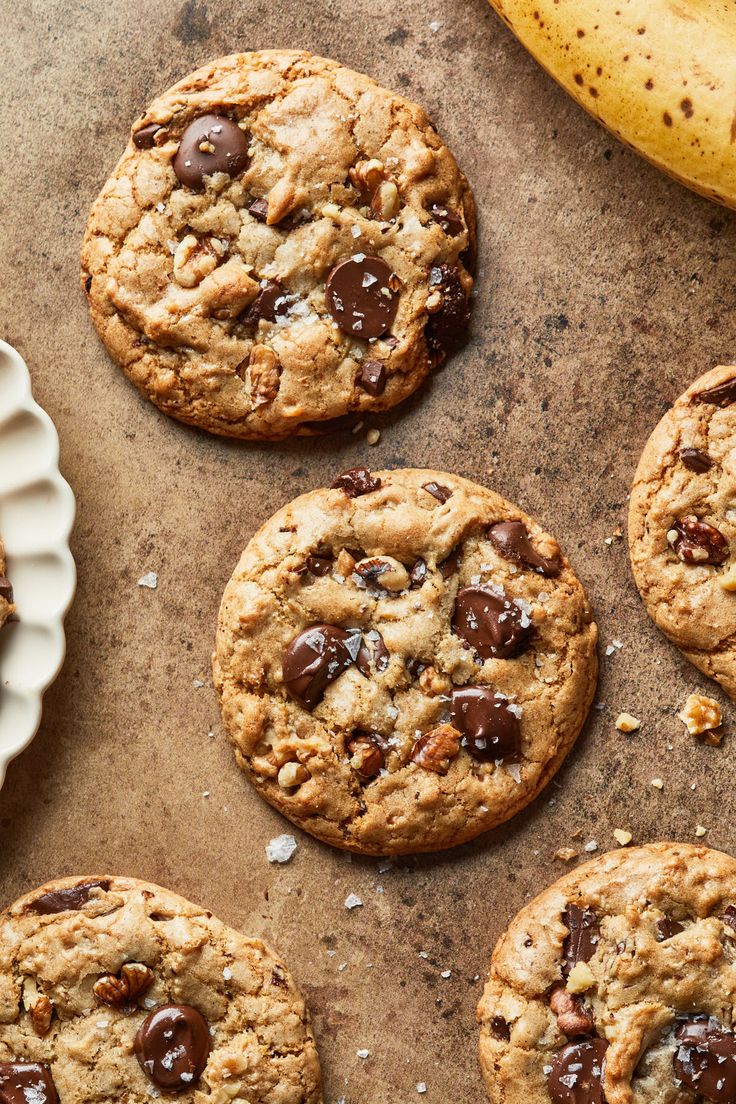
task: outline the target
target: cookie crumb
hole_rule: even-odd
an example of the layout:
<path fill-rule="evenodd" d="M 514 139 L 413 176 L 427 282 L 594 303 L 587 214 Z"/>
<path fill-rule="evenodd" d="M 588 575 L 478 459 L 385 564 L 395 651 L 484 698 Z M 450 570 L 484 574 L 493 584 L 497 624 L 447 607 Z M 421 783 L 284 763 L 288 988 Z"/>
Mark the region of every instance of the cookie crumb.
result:
<path fill-rule="evenodd" d="M 614 837 L 620 846 L 624 847 L 631 843 L 633 837 L 632 833 L 626 830 L 616 829 L 612 832 Z"/>
<path fill-rule="evenodd" d="M 354 893 L 350 893 L 344 903 L 346 909 L 351 910 L 363 906 L 363 902 L 361 898 Z"/>
<path fill-rule="evenodd" d="M 152 589 L 156 589 L 158 584 L 158 577 L 156 573 L 151 571 L 139 578 L 137 585 L 142 588 Z"/>
<path fill-rule="evenodd" d="M 641 725 L 641 721 L 629 713 L 623 712 L 616 718 L 615 725 L 618 730 L 628 734 L 640 729 Z"/>
<path fill-rule="evenodd" d="M 573 847 L 565 847 L 557 849 L 554 853 L 553 858 L 556 860 L 561 861 L 566 863 L 571 861 L 578 856 L 578 852 Z"/>
<path fill-rule="evenodd" d="M 697 824 L 695 830 L 695 837 L 701 838 L 706 835 L 707 830 L 704 826 Z"/>
<path fill-rule="evenodd" d="M 719 727 L 721 723 L 721 712 L 719 703 L 715 700 L 700 694 L 692 693 L 688 697 L 678 717 L 685 725 L 690 735 L 701 735 Z"/>
<path fill-rule="evenodd" d="M 294 854 L 297 848 L 297 842 L 294 836 L 290 834 L 283 834 L 270 840 L 265 849 L 268 861 L 272 863 L 286 863 L 290 861 Z"/>
<path fill-rule="evenodd" d="M 659 790 L 663 790 L 664 786 L 664 781 L 658 777 L 651 780 L 651 785 Z"/>

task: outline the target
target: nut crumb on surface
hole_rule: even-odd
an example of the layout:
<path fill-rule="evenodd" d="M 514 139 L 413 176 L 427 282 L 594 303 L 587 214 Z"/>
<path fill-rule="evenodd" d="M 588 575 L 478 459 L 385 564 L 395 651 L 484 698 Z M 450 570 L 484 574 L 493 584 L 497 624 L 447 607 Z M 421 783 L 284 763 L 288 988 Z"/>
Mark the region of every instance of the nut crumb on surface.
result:
<path fill-rule="evenodd" d="M 664 781 L 658 777 L 651 780 L 651 785 L 659 790 L 663 790 L 664 786 Z"/>
<path fill-rule="evenodd" d="M 616 719 L 615 725 L 618 730 L 628 734 L 640 729 L 641 725 L 641 721 L 629 713 L 622 712 Z"/>
<path fill-rule="evenodd" d="M 630 831 L 621 829 L 616 829 L 612 832 L 614 837 L 620 846 L 624 847 L 631 843 L 633 836 Z"/>
<path fill-rule="evenodd" d="M 567 991 L 576 994 L 586 992 L 597 983 L 588 963 L 579 960 L 571 969 L 567 981 Z"/>
<path fill-rule="evenodd" d="M 721 712 L 719 703 L 713 699 L 697 693 L 693 693 L 688 696 L 683 708 L 678 714 L 679 719 L 683 722 L 691 735 L 700 735 L 721 726 Z"/>
<path fill-rule="evenodd" d="M 563 847 L 557 849 L 554 853 L 553 858 L 559 861 L 565 862 L 569 862 L 578 857 L 578 853 L 573 847 Z"/>
<path fill-rule="evenodd" d="M 698 824 L 695 829 L 695 833 L 696 837 L 701 838 L 706 835 L 707 829 L 703 826 Z"/>

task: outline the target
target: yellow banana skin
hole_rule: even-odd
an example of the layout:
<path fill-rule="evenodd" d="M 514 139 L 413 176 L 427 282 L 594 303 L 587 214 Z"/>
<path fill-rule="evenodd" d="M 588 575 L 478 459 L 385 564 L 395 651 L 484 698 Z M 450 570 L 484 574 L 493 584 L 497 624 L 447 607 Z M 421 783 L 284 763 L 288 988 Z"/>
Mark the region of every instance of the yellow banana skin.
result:
<path fill-rule="evenodd" d="M 664 171 L 706 197 L 736 209 L 736 0 L 490 0 L 492 6 L 537 61 L 588 111 L 619 138 Z"/>

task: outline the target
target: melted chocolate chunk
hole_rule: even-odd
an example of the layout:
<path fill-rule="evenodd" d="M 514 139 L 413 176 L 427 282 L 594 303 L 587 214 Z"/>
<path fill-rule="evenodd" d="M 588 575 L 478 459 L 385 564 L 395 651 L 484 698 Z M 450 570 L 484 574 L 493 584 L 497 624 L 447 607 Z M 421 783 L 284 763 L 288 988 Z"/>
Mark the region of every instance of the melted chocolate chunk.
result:
<path fill-rule="evenodd" d="M 490 1030 L 494 1038 L 503 1041 L 510 1041 L 510 1027 L 506 1020 L 499 1016 L 494 1016 L 490 1022 Z"/>
<path fill-rule="evenodd" d="M 431 270 L 429 282 L 432 289 L 438 289 L 443 297 L 438 311 L 430 315 L 425 328 L 425 334 L 430 353 L 436 365 L 442 363 L 449 352 L 459 345 L 464 337 L 470 318 L 470 306 L 460 278 L 459 269 L 444 264 Z"/>
<path fill-rule="evenodd" d="M 684 466 L 691 471 L 698 473 L 703 473 L 713 468 L 714 462 L 706 452 L 695 448 L 682 448 L 679 452 L 679 456 Z"/>
<path fill-rule="evenodd" d="M 460 235 L 464 229 L 464 223 L 458 212 L 449 207 L 433 204 L 429 210 L 433 220 L 438 223 L 443 230 L 448 236 L 453 237 Z"/>
<path fill-rule="evenodd" d="M 263 286 L 259 294 L 247 311 L 247 320 L 256 324 L 261 319 L 271 322 L 286 316 L 288 309 L 288 295 L 277 281 L 269 280 Z"/>
<path fill-rule="evenodd" d="M 729 405 L 736 400 L 736 377 L 735 377 L 700 393 L 696 396 L 698 401 L 713 404 L 719 406 L 725 406 Z"/>
<path fill-rule="evenodd" d="M 605 1097 L 603 1091 L 603 1081 L 605 1058 L 608 1042 L 599 1038 L 594 1038 L 568 1044 L 555 1055 L 548 1081 L 548 1089 L 553 1104 L 605 1104 Z"/>
<path fill-rule="evenodd" d="M 421 587 L 427 577 L 427 566 L 425 561 L 421 558 L 416 561 L 411 570 L 410 575 L 411 588 L 416 588 Z"/>
<path fill-rule="evenodd" d="M 74 886 L 49 892 L 37 898 L 28 905 L 27 911 L 43 915 L 55 914 L 65 911 L 75 911 L 81 909 L 83 905 L 89 901 L 93 889 L 99 888 L 105 891 L 109 890 L 110 884 L 109 880 L 99 880 L 80 883 Z"/>
<path fill-rule="evenodd" d="M 268 209 L 268 199 L 264 197 L 255 200 L 249 205 L 248 210 L 250 215 L 259 221 L 264 223 L 267 221 Z"/>
<path fill-rule="evenodd" d="M 398 293 L 391 288 L 393 272 L 383 260 L 359 253 L 340 263 L 330 272 L 326 285 L 326 297 L 328 309 L 343 332 L 366 340 L 380 337 L 390 329 L 397 313 L 399 298 Z"/>
<path fill-rule="evenodd" d="M 600 928 L 598 916 L 592 909 L 578 905 L 574 903 L 568 903 L 562 915 L 562 921 L 568 930 L 568 934 L 563 943 L 563 976 L 567 976 L 574 965 L 580 962 L 588 962 L 594 956 L 600 937 Z"/>
<path fill-rule="evenodd" d="M 379 361 L 371 360 L 369 361 L 364 361 L 357 378 L 357 384 L 363 388 L 367 393 L 374 397 L 378 397 L 384 392 L 386 384 L 386 372 L 385 365 Z"/>
<path fill-rule="evenodd" d="M 382 485 L 380 478 L 376 477 L 365 467 L 356 467 L 340 474 L 331 485 L 332 489 L 342 489 L 350 498 L 356 498 L 379 489 Z"/>
<path fill-rule="evenodd" d="M 418 678 L 428 665 L 428 664 L 421 660 L 416 658 L 408 658 L 405 662 L 406 670 L 410 677 L 414 679 Z"/>
<path fill-rule="evenodd" d="M 59 1098 L 49 1069 L 45 1064 L 25 1062 L 0 1062 L 0 1104 L 58 1104 Z"/>
<path fill-rule="evenodd" d="M 133 133 L 133 143 L 139 149 L 152 149 L 156 144 L 156 135 L 160 132 L 164 131 L 162 124 L 154 122 L 140 129 Z"/>
<path fill-rule="evenodd" d="M 165 1091 L 176 1091 L 193 1087 L 193 1083 L 200 1077 L 206 1066 L 211 1043 L 209 1028 L 207 1022 L 200 1012 L 191 1006 L 171 1004 L 159 1007 L 150 1013 L 143 1022 L 135 1037 L 135 1052 L 141 1067 L 154 1084 Z"/>
<path fill-rule="evenodd" d="M 456 574 L 459 569 L 462 558 L 461 547 L 457 546 L 446 559 L 438 564 L 438 568 L 443 579 L 447 579 Z"/>
<path fill-rule="evenodd" d="M 684 926 L 670 916 L 666 915 L 657 921 L 656 925 L 658 936 L 658 941 L 663 943 L 684 930 Z"/>
<path fill-rule="evenodd" d="M 473 686 L 453 690 L 451 704 L 452 725 L 463 735 L 462 744 L 473 757 L 481 761 L 493 761 L 517 758 L 520 750 L 520 726 L 518 717 L 509 709 L 508 702 L 489 688 Z"/>
<path fill-rule="evenodd" d="M 674 1032 L 678 1046 L 673 1059 L 675 1078 L 687 1089 L 713 1104 L 732 1104 L 736 1099 L 736 1036 L 724 1030 L 715 1019 L 697 1018 L 683 1024 Z"/>
<path fill-rule="evenodd" d="M 323 577 L 329 575 L 332 569 L 334 561 L 332 555 L 328 553 L 316 553 L 308 556 L 306 560 L 306 569 L 313 575 L 317 577 Z"/>
<path fill-rule="evenodd" d="M 386 670 L 389 664 L 390 656 L 382 635 L 374 629 L 375 639 L 372 633 L 363 637 L 356 660 L 356 664 L 361 672 L 366 677 L 372 677 L 371 661 L 376 671 L 380 673 Z"/>
<path fill-rule="evenodd" d="M 0 596 L 9 603 L 13 603 L 13 589 L 9 579 L 4 576 L 0 576 Z"/>
<path fill-rule="evenodd" d="M 691 514 L 675 521 L 667 535 L 668 543 L 680 560 L 689 564 L 700 564 L 721 565 L 729 558 L 729 542 L 718 529 Z"/>
<path fill-rule="evenodd" d="M 722 922 L 736 931 L 736 906 L 730 904 L 725 910 L 722 917 Z"/>
<path fill-rule="evenodd" d="M 559 557 L 547 558 L 538 553 L 532 544 L 527 530 L 523 522 L 516 520 L 494 523 L 488 530 L 488 535 L 496 551 L 505 558 L 517 564 L 530 567 L 545 577 L 553 577 L 559 574 L 561 567 Z"/>
<path fill-rule="evenodd" d="M 244 170 L 248 162 L 248 139 L 236 123 L 224 116 L 208 113 L 189 124 L 182 135 L 178 150 L 173 159 L 172 166 L 177 177 L 182 184 L 195 191 L 203 190 L 206 177 L 220 172 L 235 177 Z"/>
<path fill-rule="evenodd" d="M 282 666 L 284 682 L 289 692 L 308 710 L 314 709 L 321 700 L 328 685 L 336 679 L 356 661 L 361 643 L 361 632 L 356 629 L 348 630 L 325 624 L 316 624 L 298 634 L 290 643 L 285 653 Z"/>
<path fill-rule="evenodd" d="M 445 503 L 452 497 L 453 491 L 445 486 L 433 481 L 423 485 L 423 489 L 426 491 L 441 503 Z"/>
<path fill-rule="evenodd" d="M 461 589 L 458 593 L 452 622 L 454 631 L 460 636 L 484 659 L 495 658 L 510 658 L 519 654 L 526 646 L 534 629 L 528 615 L 502 593 L 497 593 L 483 586 L 472 585 Z"/>

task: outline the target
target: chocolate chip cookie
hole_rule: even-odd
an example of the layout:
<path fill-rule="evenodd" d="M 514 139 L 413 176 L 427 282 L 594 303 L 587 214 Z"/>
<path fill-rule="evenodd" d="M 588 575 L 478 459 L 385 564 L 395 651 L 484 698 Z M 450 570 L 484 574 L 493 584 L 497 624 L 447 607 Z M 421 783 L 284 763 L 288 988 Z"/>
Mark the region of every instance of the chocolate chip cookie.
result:
<path fill-rule="evenodd" d="M 736 1100 L 736 1036 L 733 1032 L 736 993 L 736 861 L 723 853 L 684 844 L 661 843 L 635 849 L 614 851 L 571 872 L 536 898 L 516 916 L 494 950 L 489 979 L 477 1012 L 481 1027 L 480 1058 L 489 1096 L 493 1104 L 729 1104 Z"/>
<path fill-rule="evenodd" d="M 250 541 L 226 589 L 220 611 L 214 669 L 225 725 L 240 765 L 261 795 L 306 831 L 336 846 L 368 854 L 397 854 L 446 848 L 470 839 L 516 814 L 548 782 L 577 738 L 597 683 L 596 628 L 582 587 L 554 539 L 517 508 L 489 490 L 456 476 L 427 470 L 371 471 L 358 467 L 339 476 L 330 487 L 307 493 L 277 512 Z"/>
<path fill-rule="evenodd" d="M 5 574 L 5 563 L 3 543 L 0 539 L 0 629 L 5 624 L 15 611 L 15 606 L 13 600 L 13 589 L 10 581 Z"/>
<path fill-rule="evenodd" d="M 233 1100 L 259 1104 L 321 1104 L 319 1060 L 304 1003 L 283 963 L 259 940 L 247 938 L 216 920 L 212 914 L 166 890 L 134 879 L 107 876 L 56 880 L 27 895 L 0 914 L 0 1100 L 5 1104 L 97 1104 L 122 1100 L 134 1104 L 175 1093 L 178 1100 L 230 1104 Z"/>
<path fill-rule="evenodd" d="M 140 391 L 169 415 L 225 436 L 274 439 L 338 427 L 352 414 L 392 407 L 410 394 L 464 337 L 469 318 L 475 238 L 474 203 L 465 177 L 420 108 L 335 62 L 305 53 L 276 50 L 229 56 L 202 68 L 159 97 L 133 125 L 127 150 L 92 208 L 82 253 L 82 278 L 95 325 L 106 347 Z"/>
<path fill-rule="evenodd" d="M 730 696 L 736 699 L 736 465 L 736 366 L 720 366 L 700 377 L 677 401 L 656 427 L 645 447 L 634 478 L 629 511 L 629 547 L 635 580 L 650 617 L 696 667 L 720 683 Z"/>

